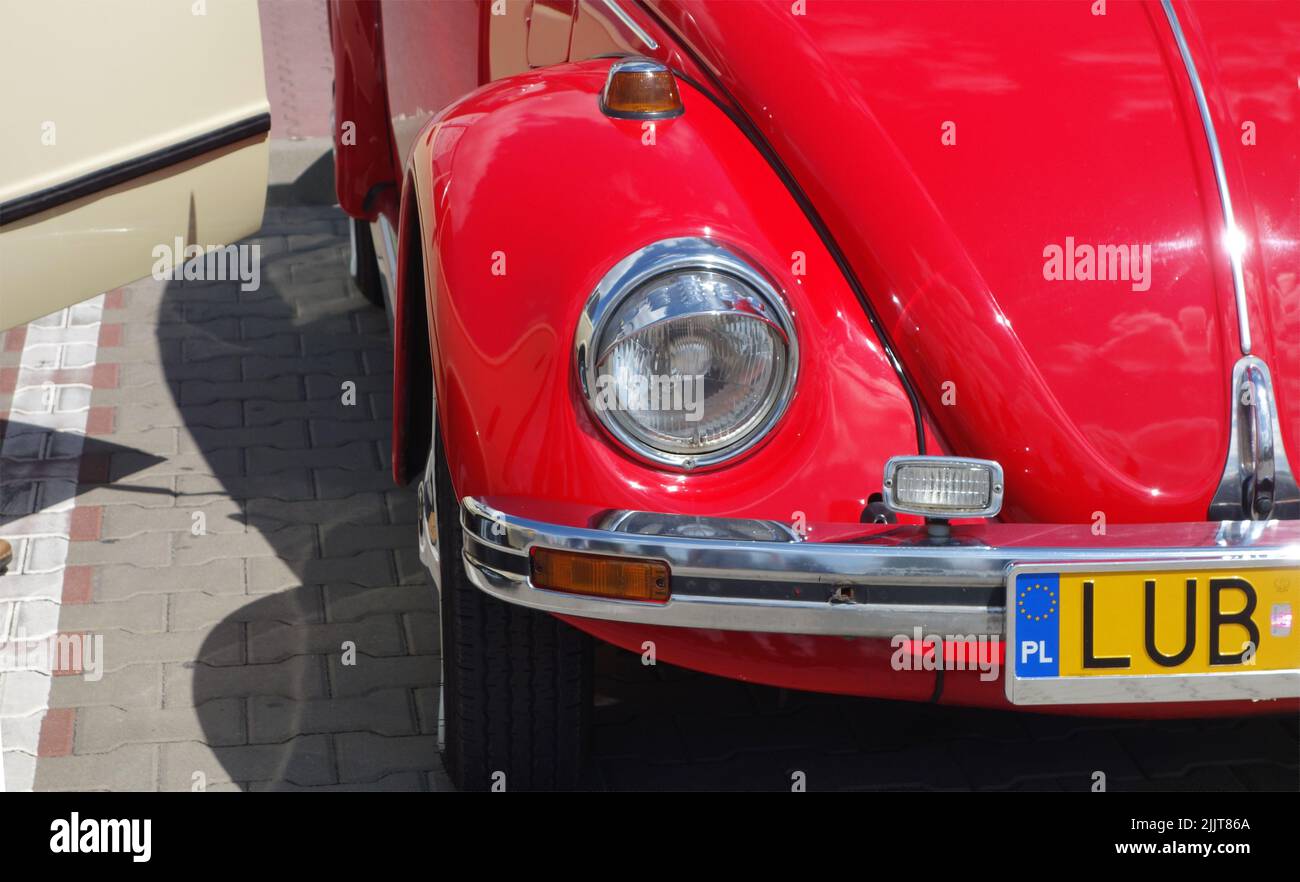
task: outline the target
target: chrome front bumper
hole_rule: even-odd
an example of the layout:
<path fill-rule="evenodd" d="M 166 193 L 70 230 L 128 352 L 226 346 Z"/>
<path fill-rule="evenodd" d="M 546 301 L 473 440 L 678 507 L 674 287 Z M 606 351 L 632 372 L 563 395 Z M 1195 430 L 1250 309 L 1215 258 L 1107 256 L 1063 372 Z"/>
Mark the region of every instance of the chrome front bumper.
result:
<path fill-rule="evenodd" d="M 1283 563 L 1300 560 L 1300 521 L 1194 523 L 1161 525 L 1112 525 L 1105 536 L 1094 536 L 1089 525 L 1023 525 L 994 523 L 953 527 L 946 540 L 932 539 L 924 527 L 880 525 L 811 525 L 801 534 L 779 522 L 674 516 L 634 512 L 608 512 L 592 518 L 590 528 L 547 523 L 498 510 L 482 500 L 466 496 L 461 512 L 466 570 L 476 587 L 506 602 L 565 615 L 653 625 L 775 633 L 890 638 L 920 628 L 925 635 L 1002 635 L 1005 630 L 1005 584 L 1012 565 L 1033 563 L 1273 560 Z M 672 596 L 666 604 L 656 604 L 586 597 L 536 588 L 531 584 L 529 552 L 534 547 L 662 560 L 670 566 Z"/>

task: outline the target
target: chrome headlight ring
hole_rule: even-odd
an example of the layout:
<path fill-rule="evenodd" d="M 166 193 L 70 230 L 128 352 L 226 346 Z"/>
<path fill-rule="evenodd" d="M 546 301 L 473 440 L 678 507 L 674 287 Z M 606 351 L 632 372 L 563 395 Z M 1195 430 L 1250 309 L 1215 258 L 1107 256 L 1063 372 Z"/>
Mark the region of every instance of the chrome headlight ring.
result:
<path fill-rule="evenodd" d="M 716 241 L 704 238 L 685 237 L 660 240 L 637 251 L 620 261 L 602 278 L 586 303 L 575 334 L 574 353 L 579 386 L 589 410 L 604 429 L 635 456 L 654 465 L 688 471 L 725 463 L 754 448 L 766 437 L 785 412 L 793 396 L 798 369 L 799 353 L 793 318 L 785 300 L 771 280 L 734 251 Z M 784 347 L 772 359 L 780 375 L 760 412 L 740 424 L 735 434 L 718 447 L 700 452 L 686 452 L 666 444 L 652 445 L 629 428 L 618 412 L 597 406 L 598 369 L 603 358 L 614 346 L 606 340 L 608 323 L 629 299 L 664 279 L 693 272 L 705 277 L 714 273 L 748 292 L 720 309 L 670 311 L 654 317 L 636 330 L 643 330 L 663 321 L 692 316 L 720 317 L 730 315 L 759 320 L 768 333 Z"/>

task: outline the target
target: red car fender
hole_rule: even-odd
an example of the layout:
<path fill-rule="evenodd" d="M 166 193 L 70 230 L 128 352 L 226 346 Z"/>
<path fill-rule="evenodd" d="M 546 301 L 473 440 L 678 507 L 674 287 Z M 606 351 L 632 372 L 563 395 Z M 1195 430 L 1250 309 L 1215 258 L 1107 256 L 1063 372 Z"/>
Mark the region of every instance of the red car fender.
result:
<path fill-rule="evenodd" d="M 371 195 L 386 184 L 396 186 L 398 178 L 394 149 L 391 141 L 380 27 L 380 4 L 375 0 L 331 0 L 327 6 L 331 46 L 335 65 L 334 94 L 334 162 L 335 188 L 340 207 L 350 216 L 375 221 L 380 207 Z"/>
<path fill-rule="evenodd" d="M 912 411 L 866 317 L 834 262 L 785 187 L 749 141 L 707 98 L 683 83 L 684 116 L 651 124 L 607 118 L 597 104 L 610 62 L 608 58 L 544 69 L 494 82 L 445 110 L 420 134 L 411 156 L 404 203 L 418 209 L 437 411 L 456 493 L 670 512 L 855 522 L 879 486 L 885 458 L 917 449 Z M 587 409 L 573 373 L 573 339 L 580 312 L 599 279 L 621 258 L 653 241 L 680 236 L 708 236 L 725 243 L 768 273 L 790 304 L 801 346 L 798 384 L 788 411 L 763 443 L 739 460 L 698 474 L 667 471 L 642 464 L 609 439 Z M 394 439 L 407 438 L 410 371 L 399 352 L 395 382 Z M 394 335 L 400 348 L 417 325 L 405 286 Z M 405 477 L 418 464 L 400 439 L 394 447 L 394 473 Z"/>

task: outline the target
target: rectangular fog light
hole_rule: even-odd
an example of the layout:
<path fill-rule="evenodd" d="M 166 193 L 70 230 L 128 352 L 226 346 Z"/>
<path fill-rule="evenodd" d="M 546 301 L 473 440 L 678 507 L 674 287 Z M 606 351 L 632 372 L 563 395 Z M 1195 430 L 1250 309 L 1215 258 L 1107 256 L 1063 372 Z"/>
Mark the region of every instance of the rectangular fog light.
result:
<path fill-rule="evenodd" d="M 990 460 L 935 456 L 892 457 L 885 465 L 883 484 L 883 501 L 892 511 L 938 518 L 992 517 L 1000 511 L 1003 495 L 1003 473 L 1000 464 Z"/>
<path fill-rule="evenodd" d="M 610 599 L 662 603 L 670 598 L 669 571 L 667 564 L 661 561 L 632 559 L 535 547 L 531 551 L 531 576 L 533 585 L 538 588 Z"/>

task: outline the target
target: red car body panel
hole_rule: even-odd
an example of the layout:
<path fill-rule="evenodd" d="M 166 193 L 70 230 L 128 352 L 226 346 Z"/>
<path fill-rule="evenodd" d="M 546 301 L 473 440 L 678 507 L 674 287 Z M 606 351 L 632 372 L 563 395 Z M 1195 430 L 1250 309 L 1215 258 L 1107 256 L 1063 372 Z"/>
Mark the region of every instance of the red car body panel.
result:
<path fill-rule="evenodd" d="M 331 0 L 327 5 L 332 50 L 335 62 L 334 114 L 335 128 L 335 188 L 340 207 L 351 216 L 375 221 L 382 204 L 378 194 L 387 186 L 391 189 L 387 201 L 395 206 L 399 176 L 390 132 L 379 17 L 379 0 Z"/>
<path fill-rule="evenodd" d="M 653 4 L 754 120 L 824 215 L 880 314 L 940 433 L 955 452 L 999 460 L 1007 473 L 1007 519 L 1078 523 L 1103 510 L 1110 521 L 1185 521 L 1205 518 L 1227 456 L 1230 368 L 1240 355 L 1231 277 L 1213 169 L 1184 65 L 1159 4 L 1110 4 L 1104 16 L 1092 16 L 1087 3 L 923 4 L 834 3 L 798 17 L 781 5 L 662 1 Z M 1237 218 L 1250 243 L 1247 278 L 1252 328 L 1265 360 L 1275 347 L 1259 282 L 1294 270 L 1300 218 L 1296 200 L 1295 44 L 1248 74 L 1288 93 L 1286 100 L 1255 103 L 1257 125 L 1275 144 L 1271 158 L 1239 143 L 1240 124 L 1222 106 L 1226 75 L 1197 60 L 1228 156 L 1230 187 L 1246 203 L 1242 166 L 1247 162 L 1279 175 L 1263 230 L 1246 209 Z M 1152 248 L 1150 290 L 1134 292 L 1130 281 L 1046 281 L 1043 248 L 1076 243 L 1149 243 Z M 1232 14 L 1276 33 L 1295 10 L 1233 4 Z M 1293 279 L 1273 304 L 1289 316 L 1300 307 Z M 1180 13 L 1187 31 L 1202 33 L 1196 4 Z M 940 402 L 945 382 L 955 383 L 956 406 Z M 1266 87 L 1246 80 L 1236 87 L 1258 94 Z M 954 124 L 955 144 L 944 144 L 945 122 Z M 1294 407 L 1282 402 L 1294 428 Z"/>
<path fill-rule="evenodd" d="M 1227 459 L 1230 368 L 1239 355 L 1236 314 L 1213 173 L 1183 66 L 1158 4 L 1112 4 L 1099 22 L 1084 4 L 975 5 L 820 4 L 800 18 L 785 4 L 655 2 L 624 8 L 660 45 L 648 50 L 598 2 L 572 3 L 571 61 L 621 51 L 652 56 L 686 73 L 753 120 L 832 230 L 923 398 L 931 450 L 997 458 L 1007 470 L 1006 521 L 1086 522 L 1099 510 L 1114 522 L 1203 521 Z M 437 410 L 457 494 L 516 500 L 559 523 L 586 524 L 572 507 L 856 523 L 889 455 L 916 452 L 912 410 L 860 305 L 788 189 L 754 146 L 714 103 L 683 82 L 684 117 L 657 124 L 655 145 L 643 145 L 640 123 L 603 118 L 595 101 L 608 60 L 529 69 L 529 3 L 508 3 L 506 16 L 489 16 L 486 4 L 382 4 L 383 98 L 391 118 L 392 147 L 368 140 L 352 169 L 378 168 L 395 156 L 406 171 L 404 203 L 380 208 L 422 243 Z M 658 471 L 626 456 L 589 417 L 572 372 L 572 334 L 586 297 L 613 262 L 655 239 L 706 233 L 729 243 L 772 273 L 792 305 L 803 348 L 797 397 L 767 441 L 735 464 L 697 475 Z M 1272 365 L 1287 444 L 1297 450 L 1296 406 L 1300 404 L 1296 111 L 1297 27 L 1293 8 L 1179 4 L 1219 130 L 1247 250 L 1247 290 L 1255 351 Z M 889 641 L 663 628 L 570 618 L 571 624 L 634 652 L 653 639 L 661 660 L 738 679 L 829 692 L 1007 707 L 1002 684 L 971 673 L 896 673 Z M 1047 282 L 1042 249 L 1069 236 L 1082 243 L 1152 243 L 1151 289 L 1135 292 L 1127 281 Z M 1273 712 L 1300 702 L 1077 706 L 1071 712 L 1148 715 Z M 374 44 L 353 27 L 334 34 L 356 54 Z M 1235 142 L 1243 114 L 1257 124 L 1255 148 Z M 395 396 L 400 403 L 410 358 L 398 347 Z M 397 341 L 418 313 L 398 297 Z M 340 172 L 350 214 L 360 185 Z M 792 275 L 792 252 L 806 252 L 808 276 Z M 943 144 L 944 122 L 956 123 L 956 145 Z M 395 438 L 407 432 L 395 406 Z M 955 406 L 940 397 L 955 382 Z"/>
<path fill-rule="evenodd" d="M 738 680 L 793 689 L 886 699 L 934 702 L 947 705 L 1111 717 L 1164 718 L 1265 715 L 1300 711 L 1300 700 L 1075 705 L 1071 706 L 1036 705 L 1029 708 L 1008 703 L 1002 678 L 986 679 L 975 669 L 943 671 L 941 683 L 935 670 L 927 669 L 924 657 L 941 651 L 951 664 L 957 659 L 975 659 L 976 645 L 958 646 L 950 641 L 908 641 L 898 648 L 887 640 L 674 628 L 569 617 L 561 618 L 600 639 L 635 653 L 644 653 L 648 642 L 654 646 L 657 657 L 687 667 Z M 990 648 L 1003 670 L 1005 654 L 1001 641 Z M 905 659 L 901 673 L 895 664 L 900 651 Z"/>
<path fill-rule="evenodd" d="M 1252 327 L 1256 332 L 1256 352 L 1270 365 L 1288 452 L 1300 445 L 1300 113 L 1300 17 L 1295 3 L 1282 10 L 1273 5 L 1226 2 L 1199 3 L 1178 7 L 1197 25 L 1191 35 L 1197 60 L 1216 87 L 1210 95 L 1215 115 L 1226 132 L 1223 139 L 1239 225 L 1248 231 L 1251 246 L 1247 252 L 1246 280 Z"/>

